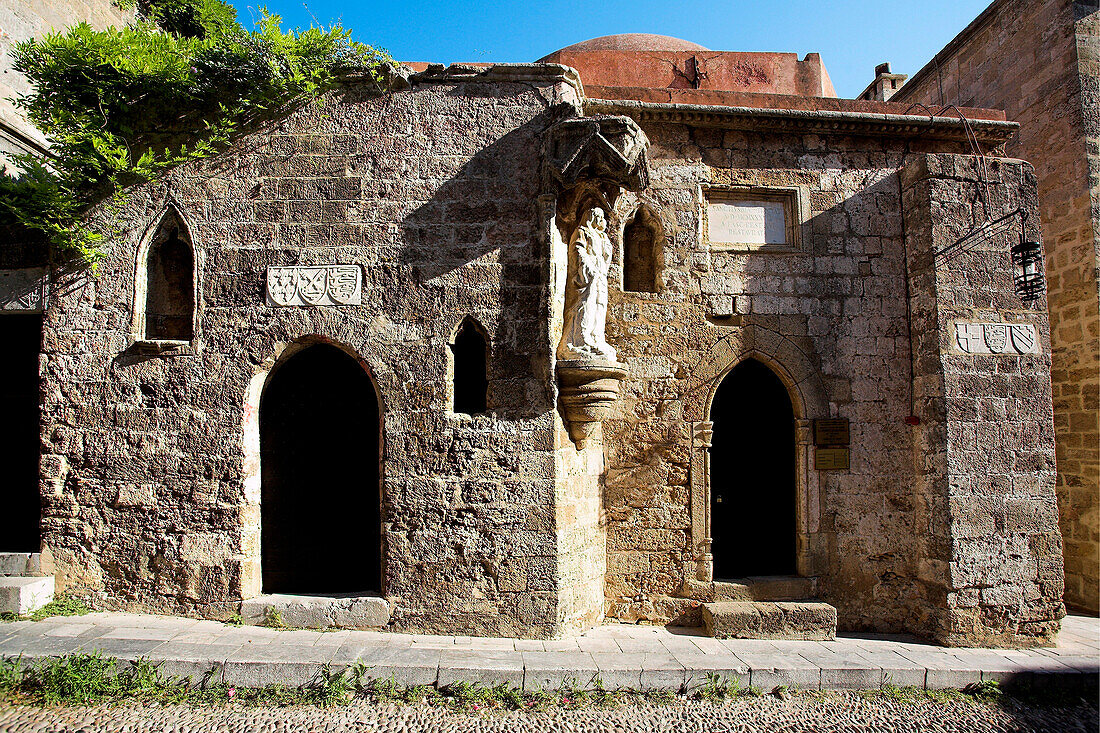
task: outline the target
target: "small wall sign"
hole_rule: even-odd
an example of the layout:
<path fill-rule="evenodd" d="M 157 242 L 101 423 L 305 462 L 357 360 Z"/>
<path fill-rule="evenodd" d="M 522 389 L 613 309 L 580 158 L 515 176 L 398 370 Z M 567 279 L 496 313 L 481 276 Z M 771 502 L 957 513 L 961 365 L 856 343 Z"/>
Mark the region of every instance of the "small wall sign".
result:
<path fill-rule="evenodd" d="M 848 448 L 823 448 L 819 447 L 815 449 L 815 469 L 820 471 L 833 470 L 848 470 L 850 466 L 850 452 Z"/>
<path fill-rule="evenodd" d="M 702 245 L 713 251 L 737 251 L 784 252 L 797 251 L 802 247 L 801 222 L 808 220 L 808 210 L 803 210 L 806 204 L 798 187 L 752 187 L 739 186 L 731 188 L 710 188 L 701 193 L 703 206 L 701 221 Z"/>
<path fill-rule="evenodd" d="M 850 444 L 850 437 L 849 420 L 845 418 L 832 418 L 828 419 L 814 419 L 814 443 L 818 446 L 842 446 Z"/>

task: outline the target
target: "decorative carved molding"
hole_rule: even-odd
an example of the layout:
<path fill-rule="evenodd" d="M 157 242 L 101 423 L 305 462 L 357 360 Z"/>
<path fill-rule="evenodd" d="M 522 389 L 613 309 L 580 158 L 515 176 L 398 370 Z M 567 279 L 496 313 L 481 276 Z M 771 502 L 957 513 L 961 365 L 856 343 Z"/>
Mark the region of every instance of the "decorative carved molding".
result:
<path fill-rule="evenodd" d="M 1041 353 L 1041 346 L 1035 326 L 1027 323 L 1003 323 L 957 322 L 954 329 L 953 345 L 956 351 L 968 354 L 1020 355 Z"/>
<path fill-rule="evenodd" d="M 544 83 L 555 82 L 568 84 L 573 88 L 578 98 L 583 96 L 583 87 L 577 71 L 571 67 L 559 64 L 535 63 L 506 63 L 489 66 L 477 66 L 469 64 L 456 63 L 448 66 L 441 64 L 429 64 L 423 72 L 408 74 L 407 79 L 411 84 L 440 83 L 486 82 Z"/>
<path fill-rule="evenodd" d="M 730 129 L 801 133 L 854 134 L 899 137 L 921 136 L 930 139 L 967 142 L 967 128 L 959 117 L 939 117 L 825 110 L 792 110 L 649 102 L 593 99 L 586 101 L 585 111 L 597 114 L 628 114 L 640 121 L 674 122 L 702 126 L 718 126 Z M 991 149 L 1006 142 L 1019 128 L 1019 123 L 995 120 L 968 120 L 979 142 Z"/>
<path fill-rule="evenodd" d="M 40 313 L 44 309 L 46 288 L 46 268 L 28 268 L 26 269 L 0 270 L 0 311 L 15 313 Z"/>
<path fill-rule="evenodd" d="M 360 305 L 362 297 L 362 271 L 359 265 L 319 265 L 311 266 L 267 267 L 266 292 L 268 306 Z"/>
<path fill-rule="evenodd" d="M 696 446 L 709 449 L 712 445 L 714 423 L 709 421 L 693 422 L 693 438 Z"/>

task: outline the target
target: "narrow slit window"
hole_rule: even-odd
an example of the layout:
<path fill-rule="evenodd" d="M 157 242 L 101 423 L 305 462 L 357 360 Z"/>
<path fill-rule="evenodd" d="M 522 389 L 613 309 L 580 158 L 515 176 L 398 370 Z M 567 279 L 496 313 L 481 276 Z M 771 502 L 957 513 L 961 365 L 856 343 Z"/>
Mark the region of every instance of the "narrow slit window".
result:
<path fill-rule="evenodd" d="M 452 345 L 453 361 L 453 409 L 454 413 L 476 414 L 485 412 L 488 382 L 486 369 L 488 348 L 487 340 L 480 326 L 468 317 L 463 322 Z"/>
<path fill-rule="evenodd" d="M 657 217 L 645 208 L 640 208 L 626 226 L 623 233 L 623 287 L 624 291 L 654 293 L 658 291 L 657 284 L 657 263 L 660 238 L 660 226 Z"/>
<path fill-rule="evenodd" d="M 162 227 L 149 250 L 146 266 L 146 298 L 144 320 L 144 337 L 148 340 L 163 340 L 190 341 L 193 337 L 194 307 L 194 259 L 191 245 L 182 226 L 176 221 L 169 220 Z"/>

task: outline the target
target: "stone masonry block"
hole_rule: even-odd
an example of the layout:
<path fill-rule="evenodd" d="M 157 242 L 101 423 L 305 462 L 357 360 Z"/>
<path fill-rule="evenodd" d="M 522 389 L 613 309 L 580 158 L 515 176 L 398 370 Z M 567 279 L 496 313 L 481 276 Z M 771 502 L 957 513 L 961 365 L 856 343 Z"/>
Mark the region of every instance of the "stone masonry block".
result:
<path fill-rule="evenodd" d="M 0 612 L 9 612 L 19 615 L 26 615 L 40 608 L 48 603 L 53 599 L 54 587 L 54 577 L 31 577 L 1 576 L 0 581 Z"/>
<path fill-rule="evenodd" d="M 715 638 L 828 640 L 835 638 L 837 619 L 836 609 L 828 604 L 817 602 L 721 602 L 703 604 L 703 619 L 709 635 Z"/>

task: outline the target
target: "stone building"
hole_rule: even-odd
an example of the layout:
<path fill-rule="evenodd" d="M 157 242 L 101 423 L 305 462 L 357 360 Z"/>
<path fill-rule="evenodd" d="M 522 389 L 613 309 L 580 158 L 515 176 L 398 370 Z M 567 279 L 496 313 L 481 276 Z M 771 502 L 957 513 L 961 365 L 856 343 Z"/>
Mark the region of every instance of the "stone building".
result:
<path fill-rule="evenodd" d="M 836 628 L 915 632 L 943 643 L 1030 645 L 1050 640 L 1063 614 L 1061 542 L 1055 501 L 1049 331 L 1045 298 L 1020 300 L 1010 246 L 1037 238 L 1036 182 L 1030 165 L 999 154 L 1018 126 L 991 109 L 930 118 L 895 103 L 837 99 L 817 57 L 713 52 L 660 35 L 600 38 L 523 65 L 416 67 L 384 92 L 357 80 L 209 161 L 190 163 L 132 192 L 97 277 L 53 272 L 34 302 L 8 300 L 8 311 L 43 311 L 42 348 L 18 356 L 41 364 L 40 481 L 21 490 L 41 502 L 41 559 L 60 587 L 102 606 L 222 618 L 280 608 L 289 622 L 544 638 L 577 633 L 605 619 L 707 625 L 714 634 L 830 638 Z"/>
<path fill-rule="evenodd" d="M 1060 520 L 1065 550 L 1067 605 L 1096 614 L 1100 608 L 1100 329 L 1100 121 L 1100 9 L 1096 0 L 996 0 L 897 92 L 893 101 L 908 105 L 920 103 L 934 110 L 946 105 L 976 106 L 1002 109 L 1022 127 L 1006 142 L 1005 154 L 1029 160 L 1036 168 L 1049 291 Z"/>

